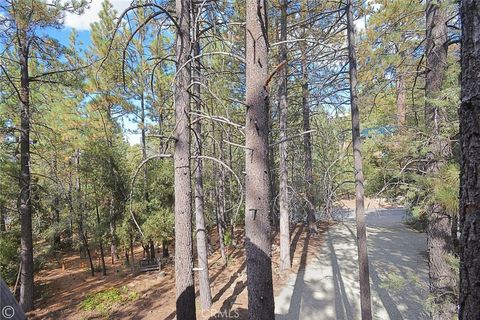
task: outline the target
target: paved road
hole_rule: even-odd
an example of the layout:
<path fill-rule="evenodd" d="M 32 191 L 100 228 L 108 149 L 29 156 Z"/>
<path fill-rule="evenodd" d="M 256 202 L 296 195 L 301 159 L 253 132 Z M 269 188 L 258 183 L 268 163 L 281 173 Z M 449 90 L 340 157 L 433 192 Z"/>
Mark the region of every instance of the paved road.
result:
<path fill-rule="evenodd" d="M 405 213 L 404 209 L 381 209 L 367 211 L 367 225 L 371 284 L 374 319 L 383 320 L 414 320 L 429 319 L 425 306 L 428 295 L 428 272 L 426 256 L 426 238 L 424 234 L 410 230 L 403 223 Z M 305 268 L 292 277 L 276 298 L 276 319 L 287 320 L 335 320 L 353 320 L 360 319 L 360 311 L 357 256 L 354 217 L 353 212 L 343 212 L 343 222 L 330 228 L 325 237 L 325 245 Z M 302 244 L 296 249 L 301 252 Z"/>

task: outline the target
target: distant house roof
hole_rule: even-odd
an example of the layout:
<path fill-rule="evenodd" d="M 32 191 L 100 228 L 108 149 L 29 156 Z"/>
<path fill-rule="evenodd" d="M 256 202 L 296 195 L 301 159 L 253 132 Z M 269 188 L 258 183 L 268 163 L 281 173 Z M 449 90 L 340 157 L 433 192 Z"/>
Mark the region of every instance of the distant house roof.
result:
<path fill-rule="evenodd" d="M 394 134 L 397 129 L 397 127 L 392 125 L 384 125 L 386 126 L 382 126 L 362 129 L 360 135 L 363 138 L 369 138 L 376 135 L 379 136 L 391 135 Z"/>

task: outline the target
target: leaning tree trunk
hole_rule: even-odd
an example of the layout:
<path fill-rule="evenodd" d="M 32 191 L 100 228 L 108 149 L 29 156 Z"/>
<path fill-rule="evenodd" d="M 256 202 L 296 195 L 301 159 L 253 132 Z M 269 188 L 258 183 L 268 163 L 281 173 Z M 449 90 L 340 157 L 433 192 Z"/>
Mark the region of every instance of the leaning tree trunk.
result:
<path fill-rule="evenodd" d="M 355 36 L 355 30 L 353 16 L 353 7 L 352 0 L 348 0 L 347 5 L 347 27 L 350 85 L 351 110 L 352 132 L 352 137 L 356 201 L 356 205 L 355 209 L 356 215 L 357 242 L 358 250 L 359 274 L 360 289 L 361 311 L 362 320 L 368 320 L 372 319 L 371 301 L 369 271 L 366 231 L 364 201 L 364 182 L 361 147 L 360 126 L 360 119 L 358 102 L 357 81 L 357 66 Z"/>
<path fill-rule="evenodd" d="M 30 151 L 30 123 L 31 119 L 30 108 L 29 67 L 28 66 L 29 53 L 28 46 L 26 42 L 26 31 L 19 31 L 20 37 L 20 50 L 19 54 L 20 58 L 21 78 L 20 99 L 21 97 L 21 122 L 20 145 L 20 171 L 20 190 L 19 205 L 21 220 L 21 262 L 22 266 L 21 270 L 20 305 L 25 312 L 29 311 L 33 309 L 33 300 L 34 280 L 33 257 L 32 215 L 31 194 Z"/>
<path fill-rule="evenodd" d="M 478 173 L 480 169 L 480 32 L 480 3 L 476 0 L 461 0 L 460 10 L 463 35 L 462 39 L 461 60 L 462 67 L 461 84 L 460 129 L 461 161 L 461 188 L 460 211 L 460 275 L 459 320 L 480 319 L 480 206 L 480 179 Z"/>
<path fill-rule="evenodd" d="M 196 227 L 197 249 L 197 254 L 199 273 L 200 299 L 202 309 L 207 310 L 212 306 L 212 299 L 210 286 L 208 264 L 207 235 L 204 212 L 204 198 L 203 175 L 203 169 L 201 157 L 202 153 L 202 133 L 200 117 L 198 117 L 194 127 L 195 140 L 196 144 L 195 154 L 197 158 L 195 160 L 195 211 Z M 200 97 L 201 93 L 200 86 L 200 70 L 201 64 L 199 56 L 200 54 L 200 43 L 199 36 L 198 23 L 195 32 L 194 50 L 193 69 L 192 71 L 194 84 L 193 87 L 193 97 L 197 112 L 201 113 L 202 110 Z M 198 10 L 193 10 L 195 17 Z"/>
<path fill-rule="evenodd" d="M 280 141 L 286 140 L 279 144 L 280 166 L 279 196 L 280 218 L 280 270 L 284 271 L 289 269 L 291 264 L 290 251 L 290 237 L 289 214 L 288 183 L 288 171 L 287 152 L 288 148 L 287 143 L 287 112 L 288 108 L 287 95 L 287 42 L 287 14 L 288 0 L 281 0 L 281 7 L 280 34 L 280 42 L 284 42 L 280 46 L 279 59 L 280 64 L 284 64 L 279 73 L 280 82 L 278 91 L 279 113 Z"/>
<path fill-rule="evenodd" d="M 267 13 L 266 0 L 246 0 L 246 103 L 247 107 L 245 132 L 246 140 L 245 194 L 246 192 L 245 207 L 246 256 L 247 268 L 248 307 L 248 319 L 253 320 L 257 319 L 261 320 L 274 319 L 274 304 L 271 257 L 271 234 L 269 218 L 270 214 L 270 186 L 268 164 L 268 140 L 269 96 L 267 78 L 268 80 L 268 54 Z"/>
<path fill-rule="evenodd" d="M 91 275 L 93 278 L 95 275 L 95 271 L 91 254 L 89 247 L 87 236 L 83 229 L 83 227 L 80 223 L 79 226 L 79 231 L 81 234 L 82 239 L 84 247 L 85 247 L 86 255 L 89 261 L 89 263 Z"/>
<path fill-rule="evenodd" d="M 445 1 L 427 1 L 426 12 L 426 51 L 425 110 L 425 124 L 430 136 L 430 162 L 428 170 L 432 175 L 438 173 L 449 154 L 449 149 L 441 137 L 440 131 L 442 125 L 445 121 L 438 106 L 432 99 L 438 99 L 443 86 L 447 65 L 447 28 L 448 14 Z M 455 280 L 452 268 L 447 259 L 452 250 L 451 225 L 451 218 L 443 206 L 434 202 L 429 208 L 428 216 L 427 239 L 428 244 L 430 293 L 433 299 L 433 306 L 431 312 L 432 320 L 452 319 L 456 313 L 456 306 L 454 294 Z"/>
<path fill-rule="evenodd" d="M 176 68 L 174 91 L 175 116 L 176 124 L 174 134 L 175 141 L 174 160 L 174 187 L 175 201 L 174 205 L 175 215 L 175 267 L 176 289 L 176 314 L 178 320 L 187 320 L 196 319 L 195 304 L 195 294 L 193 274 L 192 214 L 191 198 L 190 145 L 189 119 L 190 115 L 190 95 L 188 91 L 191 80 L 189 61 L 191 52 L 190 29 L 190 18 L 191 2 L 187 0 L 176 0 L 177 34 L 175 46 Z"/>

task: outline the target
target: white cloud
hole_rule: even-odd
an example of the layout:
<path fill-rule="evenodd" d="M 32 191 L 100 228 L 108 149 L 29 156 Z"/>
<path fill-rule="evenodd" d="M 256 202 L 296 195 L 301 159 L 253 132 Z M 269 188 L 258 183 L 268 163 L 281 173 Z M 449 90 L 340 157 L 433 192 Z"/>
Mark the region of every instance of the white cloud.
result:
<path fill-rule="evenodd" d="M 357 32 L 359 33 L 365 30 L 366 25 L 366 21 L 365 17 L 363 17 L 354 21 L 354 25 Z"/>
<path fill-rule="evenodd" d="M 84 13 L 81 15 L 72 14 L 68 13 L 65 18 L 65 27 L 75 28 L 77 30 L 90 30 L 90 24 L 99 20 L 99 16 L 98 15 L 102 7 L 103 0 L 92 0 L 90 4 L 88 9 L 85 9 Z M 131 0 L 109 0 L 112 4 L 118 15 L 131 5 Z"/>

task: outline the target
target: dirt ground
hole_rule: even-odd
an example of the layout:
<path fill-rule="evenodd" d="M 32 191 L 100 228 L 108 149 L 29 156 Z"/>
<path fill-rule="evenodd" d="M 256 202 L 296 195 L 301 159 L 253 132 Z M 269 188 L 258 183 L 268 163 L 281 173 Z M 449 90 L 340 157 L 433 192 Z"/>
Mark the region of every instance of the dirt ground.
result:
<path fill-rule="evenodd" d="M 65 269 L 59 262 L 57 267 L 42 271 L 36 277 L 36 309 L 29 314 L 29 319 L 59 319 L 66 320 L 89 319 L 175 319 L 175 281 L 173 263 L 171 259 L 161 267 L 165 275 L 160 275 L 158 271 L 145 272 L 132 276 L 130 269 L 122 260 L 117 261 L 115 268 L 111 265 L 107 265 L 107 277 L 98 272 L 95 277 L 91 277 L 86 260 L 80 260 L 77 252 L 63 258 Z M 213 305 L 210 311 L 202 311 L 197 302 L 197 319 L 223 319 L 228 318 L 245 319 L 247 307 L 246 268 L 242 230 L 236 232 L 237 246 L 228 248 L 229 260 L 227 266 L 223 263 L 218 249 L 209 258 L 209 271 L 213 301 Z M 291 274 L 303 269 L 308 262 L 312 253 L 319 251 L 326 225 L 320 225 L 318 235 L 308 236 L 305 228 L 299 225 L 291 230 L 292 270 L 288 273 L 280 275 L 278 266 L 279 256 L 279 243 L 278 234 L 274 237 L 272 262 L 275 293 L 278 293 Z M 112 306 L 109 312 L 85 311 L 80 306 L 88 294 L 112 288 L 116 288 L 133 293 L 135 298 Z M 134 256 L 137 262 L 142 256 L 142 248 L 138 247 Z M 94 264 L 99 264 L 97 256 Z M 198 281 L 196 285 L 198 296 Z"/>

